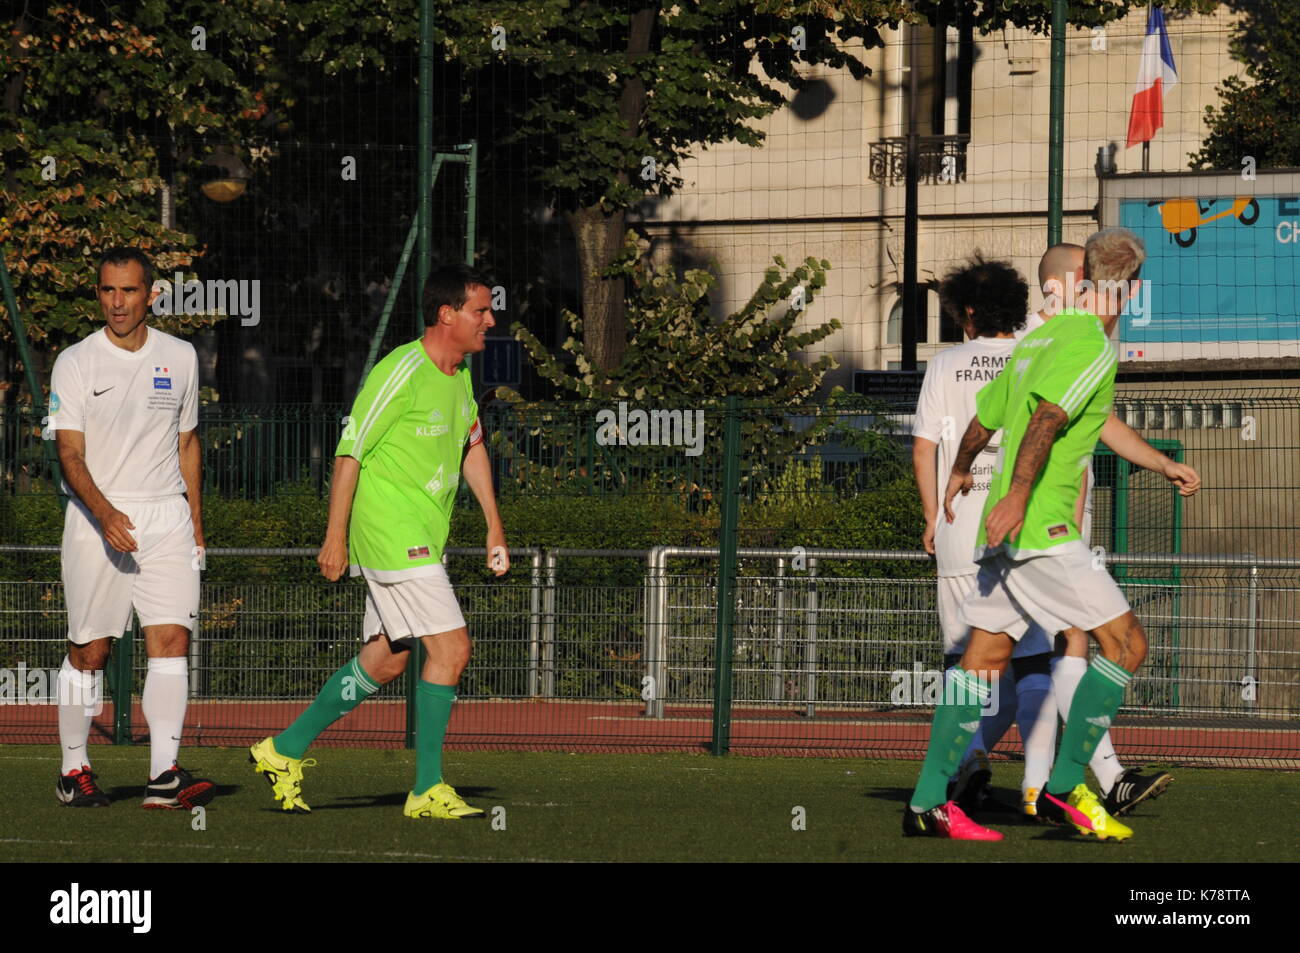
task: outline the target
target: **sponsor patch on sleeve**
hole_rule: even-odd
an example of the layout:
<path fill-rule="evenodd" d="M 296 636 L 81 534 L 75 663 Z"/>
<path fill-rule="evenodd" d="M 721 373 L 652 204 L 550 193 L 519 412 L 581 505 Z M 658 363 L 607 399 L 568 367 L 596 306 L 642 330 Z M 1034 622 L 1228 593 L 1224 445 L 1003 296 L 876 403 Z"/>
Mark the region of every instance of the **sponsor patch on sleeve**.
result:
<path fill-rule="evenodd" d="M 1069 529 L 1068 524 L 1058 524 L 1047 528 L 1047 534 L 1049 538 L 1056 539 L 1068 535 Z"/>

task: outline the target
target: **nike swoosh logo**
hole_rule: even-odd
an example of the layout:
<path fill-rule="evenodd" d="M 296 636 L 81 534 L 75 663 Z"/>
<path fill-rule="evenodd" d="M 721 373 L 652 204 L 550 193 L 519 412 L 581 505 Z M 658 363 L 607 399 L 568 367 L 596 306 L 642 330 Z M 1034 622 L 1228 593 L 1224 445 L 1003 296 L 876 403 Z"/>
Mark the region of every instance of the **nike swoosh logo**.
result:
<path fill-rule="evenodd" d="M 113 387 L 107 388 L 103 390 L 97 391 L 92 391 L 93 396 L 97 397 L 102 395 L 110 390 L 114 389 L 115 385 Z"/>

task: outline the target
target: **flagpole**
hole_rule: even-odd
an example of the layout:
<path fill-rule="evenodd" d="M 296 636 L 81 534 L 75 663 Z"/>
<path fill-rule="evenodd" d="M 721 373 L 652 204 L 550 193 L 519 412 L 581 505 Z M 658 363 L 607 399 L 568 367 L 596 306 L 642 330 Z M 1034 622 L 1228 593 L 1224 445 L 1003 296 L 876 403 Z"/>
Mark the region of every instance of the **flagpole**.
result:
<path fill-rule="evenodd" d="M 1150 169 L 1149 160 L 1150 142 L 1145 140 L 1142 144 L 1142 171 L 1147 173 Z"/>

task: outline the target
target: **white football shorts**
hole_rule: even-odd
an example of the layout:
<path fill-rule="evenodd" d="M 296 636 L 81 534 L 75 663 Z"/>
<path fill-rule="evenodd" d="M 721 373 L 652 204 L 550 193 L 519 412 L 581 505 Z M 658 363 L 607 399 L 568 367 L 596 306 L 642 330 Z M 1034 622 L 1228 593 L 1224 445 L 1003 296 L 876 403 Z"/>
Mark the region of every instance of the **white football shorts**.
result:
<path fill-rule="evenodd" d="M 392 640 L 434 635 L 465 627 L 466 623 L 444 567 L 436 563 L 431 574 L 392 583 L 382 583 L 367 578 L 367 593 L 363 626 L 363 641 L 383 632 Z"/>
<path fill-rule="evenodd" d="M 961 620 L 961 607 L 966 598 L 976 589 L 978 573 L 969 573 L 956 576 L 938 576 L 938 590 L 937 605 L 943 639 L 943 653 L 947 655 L 964 653 L 969 638 L 970 626 Z M 1042 627 L 1031 621 L 1018 620 L 1013 626 L 1017 643 L 1013 651 L 1013 658 L 1020 658 L 1053 651 L 1053 634 L 1048 634 Z"/>
<path fill-rule="evenodd" d="M 117 509 L 126 514 L 135 528 L 129 531 L 139 548 L 133 553 L 120 553 L 103 538 L 98 524 L 79 500 L 71 498 L 67 507 L 62 545 L 62 576 L 68 615 L 68 639 L 79 646 L 104 637 L 120 638 L 130 624 L 133 607 L 142 626 L 178 624 L 192 631 L 196 625 L 200 592 L 200 560 L 197 552 L 189 503 L 181 495 L 152 500 L 114 502 Z"/>
<path fill-rule="evenodd" d="M 1052 553 L 1015 561 L 999 552 L 983 560 L 974 590 L 961 605 L 960 618 L 963 623 L 992 632 L 1006 632 L 1017 640 L 1027 632 L 1029 623 L 1037 623 L 1045 632 L 1056 633 L 1072 626 L 1089 631 L 1128 612 L 1131 606 L 1103 564 L 1095 567 L 1092 553 L 1080 539 L 1054 547 Z"/>

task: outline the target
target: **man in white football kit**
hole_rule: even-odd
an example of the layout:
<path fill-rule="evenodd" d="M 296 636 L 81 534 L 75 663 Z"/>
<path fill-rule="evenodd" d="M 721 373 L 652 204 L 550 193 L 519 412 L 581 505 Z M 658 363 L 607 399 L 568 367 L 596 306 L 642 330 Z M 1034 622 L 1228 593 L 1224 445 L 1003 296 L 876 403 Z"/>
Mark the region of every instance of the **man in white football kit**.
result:
<path fill-rule="evenodd" d="M 950 271 L 940 286 L 941 305 L 971 340 L 938 353 L 927 366 L 913 429 L 913 464 L 926 522 L 923 545 L 937 560 L 939 613 L 946 669 L 957 663 L 965 649 L 970 629 L 959 619 L 960 604 L 974 588 L 980 566 L 974 560 L 976 538 L 998 446 L 996 435 L 971 468 L 976 482 L 970 493 L 954 502 L 955 521 L 939 520 L 938 484 L 950 472 L 960 436 L 974 413 L 976 393 L 998 375 L 1016 345 L 1028 302 L 1028 286 L 1010 263 L 982 260 L 977 254 L 971 264 Z M 999 680 L 995 709 L 984 713 L 950 796 L 969 812 L 981 807 L 990 776 L 986 754 L 1003 735 L 1013 720 L 1018 720 L 1025 753 L 1022 803 L 1033 804 L 1051 769 L 1056 737 L 1056 709 L 1051 697 L 1051 636 L 1040 627 L 1032 624 L 1016 645 L 1009 668 Z"/>
<path fill-rule="evenodd" d="M 145 319 L 156 292 L 152 292 L 152 263 L 137 249 L 116 248 L 106 252 L 99 263 L 98 300 L 107 325 L 58 355 L 52 374 L 50 415 L 69 499 L 62 542 L 62 573 L 68 613 L 68 653 L 60 672 L 59 729 L 63 760 L 56 796 L 72 807 L 108 807 L 109 799 L 94 781 L 87 746 L 96 690 L 113 642 L 126 631 L 134 607 L 144 633 L 148 664 L 141 705 L 151 738 L 151 765 L 144 808 L 187 809 L 208 803 L 216 793 L 212 781 L 195 778 L 176 764 L 187 704 L 189 636 L 197 618 L 203 542 L 201 515 L 201 449 L 197 434 L 197 358 L 191 344 L 147 326 Z"/>

